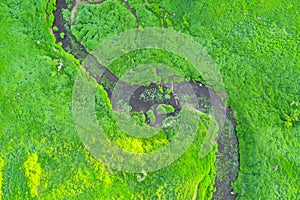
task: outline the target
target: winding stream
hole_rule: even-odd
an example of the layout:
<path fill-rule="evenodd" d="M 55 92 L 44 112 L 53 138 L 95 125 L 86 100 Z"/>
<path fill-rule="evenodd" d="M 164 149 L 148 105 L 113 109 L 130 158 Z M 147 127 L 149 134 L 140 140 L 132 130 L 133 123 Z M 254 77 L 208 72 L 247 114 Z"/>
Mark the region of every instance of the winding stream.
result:
<path fill-rule="evenodd" d="M 229 199 L 234 200 L 237 196 L 237 194 L 232 194 L 232 188 L 231 183 L 236 179 L 239 165 L 238 145 L 238 141 L 235 130 L 236 124 L 233 118 L 234 111 L 227 107 L 226 112 L 226 118 L 227 116 L 226 124 L 221 132 L 220 137 L 218 140 L 218 147 L 216 167 L 217 173 L 215 183 L 216 191 L 213 195 L 213 199 Z M 62 9 L 69 9 L 65 0 L 57 0 L 57 8 L 54 13 L 55 19 L 53 26 L 58 27 L 59 31 L 55 32 L 52 31 L 55 36 L 57 42 L 61 42 L 64 50 L 75 56 L 78 60 L 83 61 L 88 56 L 95 60 L 98 60 L 88 53 L 84 45 L 81 44 L 72 34 L 70 30 L 70 24 L 74 23 L 75 16 L 78 11 L 78 6 L 83 3 L 90 4 L 100 4 L 106 1 L 104 0 L 93 2 L 88 1 L 74 0 L 72 8 L 70 9 L 71 17 L 69 24 L 64 21 L 62 13 Z M 84 67 L 84 70 L 94 77 L 98 83 L 103 85 L 100 79 L 106 79 L 114 86 L 119 80 L 110 70 L 98 63 L 101 68 L 105 69 L 102 77 L 98 77 L 91 72 L 88 67 Z M 203 84 L 190 81 L 196 95 L 205 99 L 210 99 L 210 92 Z M 138 98 L 132 98 L 130 102 L 133 112 L 142 111 L 145 113 L 152 105 L 140 101 Z M 171 98 L 158 103 L 163 103 L 171 105 L 175 108 L 174 116 L 179 112 L 181 108 L 176 102 L 174 94 L 171 92 Z M 126 5 L 129 11 L 133 14 L 136 19 L 137 28 L 139 24 L 138 16 L 134 8 L 132 8 L 126 0 L 119 0 Z M 148 87 L 141 87 L 136 91 L 134 96 L 138 97 L 142 92 L 156 86 L 152 84 Z M 104 85 L 104 88 L 107 92 L 111 99 L 111 90 L 108 86 Z M 60 32 L 65 32 L 65 38 L 60 38 Z M 126 89 L 130 89 L 131 85 L 124 83 L 124 87 L 129 87 Z M 222 170 L 226 169 L 226 171 Z"/>

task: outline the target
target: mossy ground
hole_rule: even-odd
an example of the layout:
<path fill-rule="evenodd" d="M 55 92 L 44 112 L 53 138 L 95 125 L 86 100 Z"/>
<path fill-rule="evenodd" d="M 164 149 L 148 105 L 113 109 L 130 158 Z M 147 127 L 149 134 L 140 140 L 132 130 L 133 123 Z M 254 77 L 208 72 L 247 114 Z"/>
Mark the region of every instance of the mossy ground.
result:
<path fill-rule="evenodd" d="M 29 155 L 38 154 L 38 162 L 42 169 L 38 190 L 38 197 L 42 199 L 126 199 L 134 197 L 139 198 L 162 199 L 166 197 L 183 198 L 193 196 L 196 186 L 200 181 L 199 197 L 207 198 L 211 195 L 214 172 L 215 156 L 213 152 L 202 160 L 198 160 L 196 144 L 180 160 L 168 168 L 148 175 L 144 182 L 139 183 L 134 175 L 113 171 L 93 159 L 91 155 L 86 151 L 77 134 L 72 115 L 72 88 L 75 77 L 80 68 L 79 62 L 56 45 L 53 35 L 49 32 L 49 26 L 53 21 L 53 16 L 46 17 L 47 0 L 10 1 L 0 2 L 0 69 L 1 84 L 0 97 L 0 130 L 1 146 L 0 153 L 4 160 L 1 194 L 3 199 L 28 199 L 33 198 L 24 166 Z M 240 170 L 238 178 L 234 185 L 234 192 L 239 193 L 239 199 L 297 199 L 300 168 L 298 152 L 300 127 L 297 115 L 299 108 L 292 102 L 300 102 L 299 86 L 300 66 L 299 42 L 300 38 L 300 4 L 296 1 L 224 1 L 220 0 L 202 1 L 183 1 L 159 0 L 153 1 L 129 0 L 130 5 L 135 8 L 139 14 L 141 27 L 151 26 L 170 27 L 193 36 L 211 55 L 223 76 L 228 97 L 227 105 L 236 110 L 237 132 L 240 144 Z M 100 29 L 99 40 L 109 36 L 109 29 Z M 135 26 L 133 18 L 128 11 L 128 24 Z M 84 38 L 82 42 L 93 43 L 90 39 Z M 63 63 L 62 69 L 58 70 L 59 62 Z M 127 12 L 123 6 L 120 12 Z M 125 28 L 117 25 L 119 31 Z M 109 14 L 119 15 L 115 11 Z M 81 34 L 79 28 L 75 34 Z M 96 7 L 91 9 L 102 11 Z M 107 23 L 108 27 L 115 23 Z M 122 7 L 116 4 L 115 8 Z"/>

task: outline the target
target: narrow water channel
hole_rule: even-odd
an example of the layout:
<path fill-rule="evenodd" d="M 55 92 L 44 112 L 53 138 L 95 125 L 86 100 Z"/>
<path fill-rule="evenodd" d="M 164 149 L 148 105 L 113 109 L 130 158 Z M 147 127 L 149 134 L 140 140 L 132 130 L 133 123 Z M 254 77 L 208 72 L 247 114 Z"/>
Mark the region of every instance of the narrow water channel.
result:
<path fill-rule="evenodd" d="M 233 112 L 230 108 L 226 108 L 226 121 L 223 130 L 219 130 L 220 132 L 218 140 L 218 147 L 217 160 L 215 165 L 217 172 L 215 183 L 216 191 L 213 195 L 213 199 L 219 200 L 220 199 L 229 199 L 234 200 L 237 196 L 237 194 L 232 194 L 232 188 L 231 183 L 236 179 L 239 165 L 238 142 L 235 129 L 236 128 L 236 124 L 233 118 Z M 86 49 L 72 34 L 70 30 L 70 23 L 66 23 L 63 18 L 62 11 L 64 9 L 69 9 L 65 0 L 57 0 L 57 8 L 54 13 L 55 19 L 53 26 L 58 27 L 59 31 L 54 33 L 57 42 L 61 42 L 63 49 L 76 57 L 79 61 L 83 61 L 87 56 L 91 56 Z M 210 105 L 210 92 L 212 92 L 201 83 L 190 81 L 195 93 L 198 98 L 201 111 L 208 113 L 208 109 Z M 151 106 L 151 103 L 146 103 L 137 98 L 143 91 L 156 87 L 155 83 L 147 87 L 141 87 L 136 90 L 133 97 L 130 100 L 130 105 L 132 108 L 132 112 L 138 112 L 143 111 L 145 114 Z M 84 67 L 84 70 L 88 72 L 96 79 L 99 84 L 102 84 L 100 79 L 104 79 L 114 86 L 119 80 L 110 70 L 98 63 L 104 70 L 104 73 L 102 77 L 97 77 L 90 71 L 88 67 Z M 171 93 L 169 101 L 168 99 L 158 103 L 162 103 L 171 105 L 175 108 L 175 112 L 171 114 L 175 115 L 180 111 L 181 107 L 177 104 L 173 93 Z M 70 9 L 72 16 L 72 22 L 74 19 L 74 10 L 78 8 L 78 4 L 82 1 L 79 0 L 75 0 L 71 9 Z M 104 87 L 111 99 L 111 87 L 104 85 Z M 60 38 L 60 32 L 65 32 L 65 38 Z M 129 11 L 135 12 L 133 8 L 128 4 Z M 128 84 L 124 83 L 124 87 L 132 87 Z M 104 2 L 106 0 L 95 2 L 99 4 Z M 85 2 L 89 4 L 89 1 Z M 97 59 L 92 57 L 93 59 Z"/>

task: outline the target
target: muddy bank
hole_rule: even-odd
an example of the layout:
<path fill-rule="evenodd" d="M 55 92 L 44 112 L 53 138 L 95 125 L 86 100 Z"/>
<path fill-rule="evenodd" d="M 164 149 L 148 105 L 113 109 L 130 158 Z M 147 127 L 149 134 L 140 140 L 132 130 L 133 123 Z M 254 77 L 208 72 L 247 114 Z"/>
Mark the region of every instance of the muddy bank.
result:
<path fill-rule="evenodd" d="M 216 155 L 217 157 L 216 164 L 215 162 L 216 172 L 215 183 L 216 191 L 213 195 L 213 200 L 222 200 L 226 199 L 234 200 L 239 194 L 232 194 L 233 188 L 231 185 L 234 180 L 236 180 L 239 169 L 239 152 L 238 150 L 239 146 L 238 139 L 236 136 L 236 125 L 231 114 L 233 112 L 230 108 L 226 108 L 226 114 L 227 118 L 224 125 L 223 129 L 220 133 L 218 140 L 218 151 Z"/>

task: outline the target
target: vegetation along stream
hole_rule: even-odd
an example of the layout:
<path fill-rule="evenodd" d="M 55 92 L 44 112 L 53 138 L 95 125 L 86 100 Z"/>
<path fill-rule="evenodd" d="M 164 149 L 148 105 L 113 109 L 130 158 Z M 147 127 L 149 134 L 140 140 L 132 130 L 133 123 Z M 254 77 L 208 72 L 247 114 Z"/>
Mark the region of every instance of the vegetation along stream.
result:
<path fill-rule="evenodd" d="M 227 107 L 225 125 L 220 132 L 218 140 L 218 145 L 217 160 L 215 164 L 216 170 L 217 172 L 215 182 L 216 191 L 213 195 L 213 199 L 235 199 L 237 195 L 232 193 L 232 187 L 231 185 L 237 176 L 239 166 L 238 143 L 235 130 L 236 125 L 233 119 L 234 111 Z M 151 85 L 139 87 L 134 93 L 129 102 L 129 107 L 131 112 L 143 112 L 146 117 L 146 123 L 152 126 L 160 126 L 164 118 L 172 115 L 176 116 L 181 109 L 176 96 L 170 88 L 171 86 L 167 85 L 160 89 L 158 84 L 152 83 Z M 93 2 L 76 0 L 73 1 L 57 0 L 57 8 L 54 12 L 55 19 L 52 30 L 57 42 L 61 42 L 63 49 L 76 57 L 79 61 L 83 61 L 89 54 L 85 46 L 75 38 L 71 31 L 71 26 L 74 22 L 75 17 L 80 4 L 101 4 L 106 0 Z M 210 93 L 215 91 L 206 88 L 204 84 L 190 80 L 191 81 L 183 81 L 190 83 L 197 97 L 199 105 L 199 110 L 205 113 L 208 113 L 211 101 Z M 105 69 L 103 76 L 99 77 L 90 72 L 87 66 L 83 69 L 96 79 L 98 83 L 102 85 L 111 99 L 112 90 L 119 80 L 119 78 L 104 66 L 99 63 L 98 64 Z M 154 113 L 156 117 L 156 121 L 152 123 L 148 110 L 155 104 L 159 104 L 168 105 L 172 107 L 171 111 L 166 115 L 160 115 L 156 110 Z M 126 1 L 121 1 L 133 15 L 136 21 L 136 27 L 139 27 L 139 18 L 134 8 Z M 125 82 L 123 84 L 124 90 L 130 90 L 132 86 Z M 66 17 L 66 12 L 69 12 L 70 18 Z M 153 99 L 145 97 L 153 95 Z M 159 90 L 166 91 L 161 93 L 160 94 Z"/>

